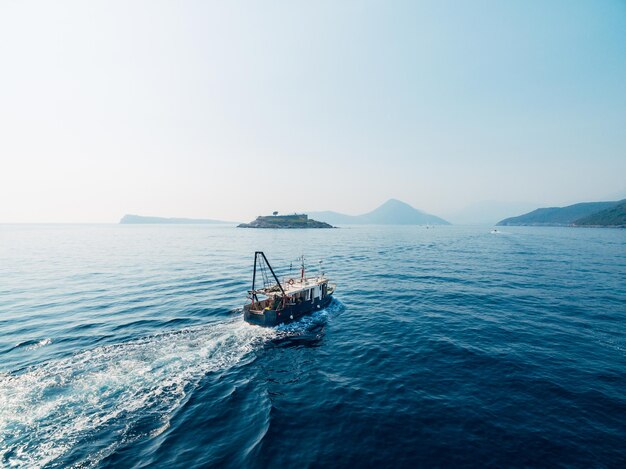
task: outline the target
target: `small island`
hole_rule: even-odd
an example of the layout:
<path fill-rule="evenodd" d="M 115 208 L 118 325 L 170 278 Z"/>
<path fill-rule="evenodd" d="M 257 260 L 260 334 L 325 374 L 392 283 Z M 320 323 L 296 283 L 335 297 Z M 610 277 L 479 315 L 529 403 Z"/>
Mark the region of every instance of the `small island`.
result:
<path fill-rule="evenodd" d="M 240 228 L 254 228 L 277 229 L 295 229 L 318 228 L 334 228 L 333 226 L 327 223 L 309 219 L 307 214 L 278 215 L 278 212 L 274 212 L 272 216 L 260 216 L 250 223 L 244 223 L 237 226 Z"/>

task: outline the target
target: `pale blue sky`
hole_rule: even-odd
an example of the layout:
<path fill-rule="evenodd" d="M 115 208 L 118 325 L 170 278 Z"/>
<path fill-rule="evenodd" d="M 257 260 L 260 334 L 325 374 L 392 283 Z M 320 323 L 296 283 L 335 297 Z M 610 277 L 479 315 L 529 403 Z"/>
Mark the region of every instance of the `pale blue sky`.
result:
<path fill-rule="evenodd" d="M 559 205 L 623 194 L 626 189 L 626 1 L 525 1 L 453 2 L 333 1 L 281 2 L 75 1 L 41 2 L 4 0 L 0 5 L 0 222 L 115 222 L 125 213 L 247 220 L 261 213 L 332 209 L 348 213 L 362 213 L 393 197 L 443 217 L 486 200 L 515 204 Z"/>

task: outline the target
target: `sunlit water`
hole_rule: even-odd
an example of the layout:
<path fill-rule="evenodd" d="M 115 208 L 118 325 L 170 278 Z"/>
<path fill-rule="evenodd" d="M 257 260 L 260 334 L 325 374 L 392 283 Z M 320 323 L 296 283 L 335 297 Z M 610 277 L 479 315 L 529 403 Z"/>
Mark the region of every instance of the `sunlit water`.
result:
<path fill-rule="evenodd" d="M 626 458 L 626 230 L 509 227 L 492 234 L 491 227 L 347 227 L 335 230 L 240 230 L 232 226 L 0 225 L 0 466 L 36 467 L 183 466 L 313 467 L 456 465 L 504 467 L 533 465 L 624 466 Z M 241 320 L 241 308 L 250 285 L 254 250 L 263 250 L 283 275 L 303 252 L 315 273 L 321 266 L 338 286 L 332 306 L 296 323 L 269 330 L 248 325 Z"/>

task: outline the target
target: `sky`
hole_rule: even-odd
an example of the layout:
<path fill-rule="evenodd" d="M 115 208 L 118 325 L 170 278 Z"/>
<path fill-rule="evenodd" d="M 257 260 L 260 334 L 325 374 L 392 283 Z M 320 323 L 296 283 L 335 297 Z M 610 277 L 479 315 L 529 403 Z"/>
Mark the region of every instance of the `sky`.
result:
<path fill-rule="evenodd" d="M 626 0 L 431 1 L 81 1 L 0 1 L 0 223 L 59 222 L 117 222 L 125 213 L 247 221 L 262 213 L 331 210 L 352 214 L 365 213 L 392 197 L 430 213 L 447 217 L 483 206 L 552 206 L 626 196 Z"/>

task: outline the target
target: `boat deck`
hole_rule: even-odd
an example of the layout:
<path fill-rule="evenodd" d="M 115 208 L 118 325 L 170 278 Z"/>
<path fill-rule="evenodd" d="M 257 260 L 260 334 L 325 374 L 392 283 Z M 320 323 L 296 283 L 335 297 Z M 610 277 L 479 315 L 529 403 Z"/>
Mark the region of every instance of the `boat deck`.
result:
<path fill-rule="evenodd" d="M 294 296 L 313 287 L 327 284 L 327 295 L 331 295 L 334 291 L 334 285 L 327 283 L 330 281 L 325 277 L 313 277 L 315 278 L 293 279 L 284 279 L 282 286 L 287 297 L 290 297 L 290 301 L 286 304 L 292 305 L 295 304 Z M 244 309 L 254 313 L 262 313 L 265 309 L 273 307 L 275 301 L 273 297 L 283 294 L 277 284 L 268 288 L 256 290 L 256 293 L 268 296 L 268 298 L 258 301 L 253 304 L 244 305 Z"/>

